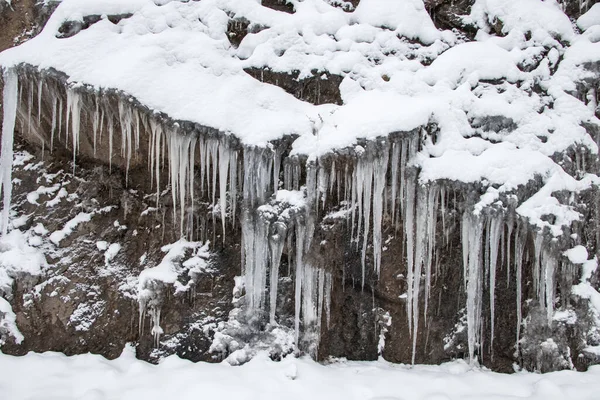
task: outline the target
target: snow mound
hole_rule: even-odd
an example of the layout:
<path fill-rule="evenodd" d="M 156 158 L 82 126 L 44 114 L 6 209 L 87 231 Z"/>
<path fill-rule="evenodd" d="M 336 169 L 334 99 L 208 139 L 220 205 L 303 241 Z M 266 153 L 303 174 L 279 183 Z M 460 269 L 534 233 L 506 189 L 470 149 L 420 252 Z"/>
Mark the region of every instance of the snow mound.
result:
<path fill-rule="evenodd" d="M 592 26 L 600 25 L 600 4 L 596 3 L 583 15 L 577 20 L 577 25 L 580 29 L 584 31 L 588 30 Z"/>

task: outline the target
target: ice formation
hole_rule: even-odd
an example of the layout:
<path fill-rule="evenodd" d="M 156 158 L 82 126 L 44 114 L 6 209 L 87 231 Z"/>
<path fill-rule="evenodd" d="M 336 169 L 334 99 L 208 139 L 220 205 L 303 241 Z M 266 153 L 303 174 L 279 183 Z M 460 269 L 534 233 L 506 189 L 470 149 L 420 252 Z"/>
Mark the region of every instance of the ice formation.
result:
<path fill-rule="evenodd" d="M 18 102 L 18 78 L 16 73 L 13 69 L 9 69 L 4 72 L 3 109 L 2 144 L 0 159 L 0 171 L 2 178 L 0 181 L 0 192 L 3 192 L 3 205 L 1 225 L 2 235 L 6 235 L 8 228 L 12 189 L 12 178 L 13 146 L 15 124 Z"/>
<path fill-rule="evenodd" d="M 381 1 L 363 1 L 352 15 L 320 1 L 295 2 L 299 13 L 285 17 L 252 1 L 165 2 L 161 7 L 146 0 L 78 3 L 64 0 L 39 37 L 0 56 L 0 64 L 6 67 L 1 166 L 4 195 L 3 234 L 9 226 L 13 124 L 19 110 L 26 131 L 54 150 L 58 143 L 72 151 L 74 173 L 79 154 L 89 145 L 94 156 L 123 169 L 128 182 L 131 170 L 145 160 L 157 205 L 168 188 L 181 240 L 193 240 L 196 229 L 194 216 L 201 198 L 209 203 L 213 225 L 219 226 L 225 244 L 229 224 L 241 230 L 241 267 L 245 291 L 245 312 L 261 324 L 277 325 L 278 288 L 284 252 L 288 260 L 288 275 L 294 276 L 296 345 L 315 343 L 308 351 L 316 355 L 322 322 L 329 323 L 336 274 L 310 256 L 320 217 L 334 204 L 343 205 L 354 247 L 360 255 L 361 289 L 372 284 L 368 277 L 381 275 L 385 226 L 402 239 L 406 270 L 406 310 L 414 363 L 422 320 L 427 324 L 432 290 L 441 263 L 440 247 L 448 244 L 452 211 L 459 212 L 469 357 L 473 362 L 481 353 L 484 313 L 488 313 L 492 345 L 494 340 L 497 286 L 505 267 L 507 284 L 516 288 L 517 347 L 521 334 L 525 268 L 531 267 L 535 299 L 552 323 L 557 275 L 566 262 L 560 256 L 568 228 L 581 217 L 572 200 L 558 201 L 560 192 L 576 196 L 598 185 L 597 166 L 585 163 L 590 156 L 597 157 L 598 146 L 589 126 L 598 126 L 596 90 L 577 97 L 578 86 L 591 76 L 586 64 L 600 59 L 594 13 L 580 20 L 580 35 L 554 2 L 476 1 L 467 20 L 480 30 L 470 43 L 452 32 L 436 30 L 420 1 L 402 0 L 388 11 Z M 344 76 L 339 92 L 344 103 L 313 106 L 244 73 L 250 67 L 307 77 L 325 71 Z M 70 38 L 57 37 L 61 24 L 84 15 L 108 15 L 113 12 L 132 15 L 115 24 L 104 18 Z M 235 50 L 226 39 L 229 16 L 248 19 L 265 29 L 250 32 Z M 150 310 L 156 341 L 160 335 L 160 306 L 150 306 L 140 285 L 140 314 Z M 72 61 L 73 51 L 86 49 L 92 39 L 96 49 Z M 570 169 L 556 154 L 572 154 L 576 165 Z M 52 68 L 68 74 L 68 80 L 41 73 Z M 24 70 L 20 87 L 14 66 Z M 497 33 L 491 29 L 498 19 L 504 22 Z M 468 193 L 456 200 L 456 186 Z M 173 284 L 173 273 L 161 281 Z M 278 142 L 290 137 L 290 146 Z"/>

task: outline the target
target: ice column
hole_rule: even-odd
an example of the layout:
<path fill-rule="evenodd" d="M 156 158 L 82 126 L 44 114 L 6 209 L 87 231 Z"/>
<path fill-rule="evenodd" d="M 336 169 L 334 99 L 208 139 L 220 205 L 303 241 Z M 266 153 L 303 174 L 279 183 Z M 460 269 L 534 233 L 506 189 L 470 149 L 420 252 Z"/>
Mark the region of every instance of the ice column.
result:
<path fill-rule="evenodd" d="M 3 191 L 3 203 L 4 207 L 2 213 L 2 235 L 7 234 L 12 191 L 12 172 L 13 152 L 14 130 L 17 110 L 18 94 L 18 77 L 16 73 L 13 69 L 8 69 L 3 74 L 4 82 L 3 99 L 4 109 L 3 113 L 2 146 L 0 157 L 0 168 L 2 176 L 0 183 L 0 191 Z"/>
<path fill-rule="evenodd" d="M 483 275 L 481 266 L 482 256 L 481 238 L 483 233 L 483 224 L 478 216 L 473 215 L 469 210 L 464 212 L 462 220 L 462 226 L 464 274 L 466 279 L 467 303 L 467 319 L 469 358 L 472 363 L 475 359 L 474 357 L 476 348 L 480 344 L 481 322 L 482 290 Z"/>

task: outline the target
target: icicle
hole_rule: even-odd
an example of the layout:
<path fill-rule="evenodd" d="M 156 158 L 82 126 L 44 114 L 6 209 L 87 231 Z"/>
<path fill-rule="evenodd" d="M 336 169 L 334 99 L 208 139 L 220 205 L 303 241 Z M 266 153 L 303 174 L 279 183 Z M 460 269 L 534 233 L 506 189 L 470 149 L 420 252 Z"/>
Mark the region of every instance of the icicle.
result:
<path fill-rule="evenodd" d="M 218 152 L 218 142 L 212 139 L 208 141 L 208 148 L 210 156 L 212 163 L 211 167 L 212 175 L 212 183 L 211 187 L 212 191 L 211 192 L 212 202 L 213 208 L 216 204 L 217 182 L 217 175 L 219 167 Z"/>
<path fill-rule="evenodd" d="M 318 271 L 318 276 L 317 299 L 317 306 L 316 329 L 317 337 L 318 339 L 321 329 L 321 324 L 324 305 L 325 287 L 325 271 L 321 267 Z"/>
<path fill-rule="evenodd" d="M 332 282 L 332 278 L 331 273 L 326 273 L 325 276 L 325 305 L 326 321 L 328 329 L 330 325 L 331 306 L 331 302 Z"/>
<path fill-rule="evenodd" d="M 228 173 L 230 168 L 231 162 L 231 155 L 229 150 L 223 143 L 218 147 L 219 153 L 219 192 L 220 210 L 222 226 L 223 236 L 223 243 L 225 243 L 226 230 L 225 227 L 227 207 L 227 185 Z"/>
<path fill-rule="evenodd" d="M 152 330 L 152 334 L 154 338 L 154 343 L 155 347 L 159 348 L 159 343 L 160 335 L 163 334 L 163 330 L 160 326 L 160 318 L 161 310 L 158 306 L 154 306 L 151 310 L 150 314 L 153 326 Z"/>
<path fill-rule="evenodd" d="M 364 224 L 363 239 L 363 243 L 361 256 L 362 272 L 362 286 L 364 289 L 366 264 L 366 254 L 371 221 L 370 217 L 372 204 L 372 192 L 373 170 L 373 164 L 368 162 L 368 165 L 364 165 L 363 169 L 364 174 L 361 178 L 359 175 L 359 180 L 364 179 L 362 187 L 362 193 L 363 197 L 362 202 L 364 209 L 362 216 Z M 361 217 L 359 214 L 359 222 Z"/>
<path fill-rule="evenodd" d="M 547 320 L 548 326 L 552 325 L 553 316 L 554 312 L 555 292 L 555 272 L 558 266 L 558 260 L 550 252 L 546 250 L 543 254 L 544 275 L 545 287 L 545 304 L 547 316 Z"/>
<path fill-rule="evenodd" d="M 538 300 L 543 297 L 544 287 L 543 288 L 544 282 L 541 275 L 542 267 L 542 256 L 541 258 L 543 242 L 543 237 L 541 233 L 536 233 L 534 240 L 534 253 L 533 284 L 534 292 L 536 293 Z M 540 302 L 540 305 L 543 305 L 543 302 Z"/>
<path fill-rule="evenodd" d="M 270 256 L 270 262 L 271 266 L 270 273 L 270 323 L 274 325 L 275 321 L 279 273 L 279 268 L 286 237 L 287 226 L 281 222 L 274 223 L 272 228 L 274 232 L 270 237 L 269 242 L 271 251 Z"/>
<path fill-rule="evenodd" d="M 498 260 L 498 251 L 500 247 L 500 238 L 503 227 L 503 220 L 499 217 L 493 217 L 488 225 L 487 240 L 489 248 L 489 281 L 490 303 L 491 340 L 490 347 L 493 351 L 494 334 L 495 328 L 495 296 L 496 276 L 496 272 Z"/>
<path fill-rule="evenodd" d="M 429 198 L 426 187 L 417 185 L 416 217 L 415 226 L 415 235 L 414 260 L 412 276 L 413 276 L 412 294 L 413 302 L 412 316 L 413 320 L 412 325 L 413 332 L 412 357 L 412 362 L 414 365 L 416 353 L 416 345 L 418 337 L 419 311 L 420 302 L 419 302 L 421 278 L 423 268 L 427 262 L 426 255 L 428 251 L 427 234 L 427 227 L 428 205 L 426 204 Z"/>
<path fill-rule="evenodd" d="M 505 260 L 506 258 L 507 280 L 507 288 L 510 287 L 510 269 L 511 265 L 510 261 L 511 255 L 511 240 L 514 224 L 511 217 L 507 223 L 507 227 L 506 248 L 506 255 Z"/>
<path fill-rule="evenodd" d="M 33 84 L 31 83 L 29 84 L 28 109 L 28 133 L 31 133 L 31 121 L 33 102 Z"/>
<path fill-rule="evenodd" d="M 302 281 L 304 265 L 303 266 L 304 241 L 305 233 L 304 226 L 300 223 L 296 222 L 296 261 L 295 284 L 295 318 L 294 322 L 295 332 L 295 339 L 296 351 L 300 350 L 299 349 L 300 325 L 301 300 L 302 288 Z"/>
<path fill-rule="evenodd" d="M 189 176 L 187 182 L 189 197 L 190 206 L 188 210 L 188 217 L 187 228 L 188 236 L 191 240 L 193 235 L 194 209 L 194 189 L 195 167 L 195 153 L 197 137 L 195 136 L 190 138 L 190 143 L 188 152 L 189 154 L 187 158 L 188 160 L 188 172 Z"/>
<path fill-rule="evenodd" d="M 67 127 L 69 124 L 69 118 L 71 121 L 73 161 L 73 175 L 75 172 L 76 156 L 79 150 L 80 124 L 81 108 L 80 99 L 80 95 L 71 89 L 67 89 Z"/>
<path fill-rule="evenodd" d="M 448 234 L 446 230 L 446 219 L 445 221 L 446 213 L 446 189 L 443 185 L 440 189 L 440 207 L 442 223 L 442 229 L 444 236 L 444 244 L 445 246 L 448 242 Z"/>
<path fill-rule="evenodd" d="M 133 112 L 135 124 L 134 123 L 135 131 L 135 147 L 136 155 L 139 150 L 140 144 L 140 117 L 139 112 L 135 109 L 134 108 Z"/>
<path fill-rule="evenodd" d="M 426 223 L 427 229 L 427 234 L 425 243 L 427 251 L 427 257 L 425 263 L 424 262 L 426 279 L 425 284 L 425 303 L 424 312 L 425 322 L 427 322 L 428 306 L 431 288 L 431 280 L 432 268 L 436 243 L 437 212 L 438 198 L 439 191 L 438 186 L 434 184 L 430 184 L 427 195 L 428 195 L 426 205 L 426 221 L 421 221 L 421 223 Z"/>
<path fill-rule="evenodd" d="M 114 127 L 112 119 L 112 116 L 109 115 L 107 121 L 107 126 L 109 138 L 109 172 L 113 171 L 112 170 L 113 147 L 113 143 Z"/>
<path fill-rule="evenodd" d="M 0 183 L 0 191 L 3 191 L 2 230 L 2 236 L 7 235 L 12 192 L 12 174 L 13 152 L 14 130 L 17 112 L 18 92 L 19 94 L 18 83 L 18 77 L 16 73 L 13 69 L 7 69 L 3 75 L 4 84 L 3 97 L 3 106 L 2 147 L 0 157 L 0 169 L 2 176 Z"/>
<path fill-rule="evenodd" d="M 336 163 L 335 160 L 332 160 L 330 173 L 329 180 L 329 184 L 328 193 L 331 195 L 333 192 L 334 186 L 336 185 L 337 175 Z M 339 195 L 338 198 L 339 200 Z"/>
<path fill-rule="evenodd" d="M 51 154 L 53 152 L 54 142 L 54 137 L 56 129 L 57 121 L 57 101 L 56 97 L 53 96 L 52 101 L 52 114 L 51 131 L 51 135 L 50 150 Z"/>
<path fill-rule="evenodd" d="M 386 186 L 386 178 L 388 162 L 388 156 L 389 152 L 385 150 L 382 155 L 375 160 L 374 169 L 373 207 L 373 243 L 374 265 L 375 270 L 378 276 L 380 275 L 380 271 L 382 251 L 382 223 L 383 211 L 382 207 L 385 200 L 384 194 L 384 190 Z"/>
<path fill-rule="evenodd" d="M 156 202 L 158 206 L 160 194 L 160 165 L 161 143 L 164 135 L 161 126 L 152 119 L 150 121 L 150 143 L 149 147 L 150 157 L 150 165 L 151 173 L 153 177 L 152 181 L 155 181 L 156 185 Z"/>
<path fill-rule="evenodd" d="M 416 182 L 413 181 L 412 184 L 405 185 L 406 195 L 403 201 L 404 205 L 404 230 L 406 239 L 407 269 L 407 312 L 409 331 L 414 337 L 415 335 L 412 318 L 413 308 L 413 302 L 419 300 L 413 298 L 414 276 L 414 267 L 415 263 L 414 259 L 415 237 L 415 225 L 414 221 L 415 209 L 415 198 Z M 415 356 L 414 351 L 413 352 L 413 364 Z"/>
<path fill-rule="evenodd" d="M 38 96 L 38 100 L 37 104 L 38 108 L 38 118 L 37 116 L 38 127 L 41 123 L 42 107 L 42 100 L 43 84 L 43 80 L 40 78 L 38 81 L 38 93 L 37 91 Z"/>
<path fill-rule="evenodd" d="M 168 139 L 167 143 L 169 148 L 169 166 L 171 186 L 171 191 L 173 202 L 174 221 L 176 218 L 176 210 L 178 205 L 179 209 L 180 234 L 183 238 L 185 229 L 185 212 L 187 208 L 187 199 L 192 195 L 188 192 L 191 186 L 189 181 L 193 179 L 190 167 L 190 158 L 192 153 L 192 149 L 195 145 L 196 141 L 196 137 L 192 135 L 182 135 L 174 131 L 168 131 L 167 135 Z"/>
<path fill-rule="evenodd" d="M 482 287 L 481 258 L 481 241 L 483 230 L 483 225 L 477 216 L 468 211 L 463 214 L 462 226 L 463 250 L 465 264 L 465 270 L 467 277 L 467 320 L 469 356 L 471 364 L 475 361 L 475 352 L 476 348 L 480 343 L 481 321 Z"/>
<path fill-rule="evenodd" d="M 126 165 L 126 186 L 128 183 L 128 176 L 132 154 L 132 136 L 133 120 L 132 109 L 121 101 L 120 100 L 118 104 L 119 114 L 119 120 L 121 127 L 121 157 L 125 159 Z"/>
<path fill-rule="evenodd" d="M 265 156 L 265 149 L 255 148 L 245 148 L 244 153 L 244 174 L 243 187 L 244 205 L 241 219 L 243 244 L 242 249 L 242 257 L 244 261 L 244 275 L 246 284 L 247 312 L 253 314 L 263 309 L 265 301 L 264 296 L 269 255 L 269 221 L 264 220 L 256 209 L 265 202 L 269 194 L 270 175 L 271 171 L 268 160 Z"/>
<path fill-rule="evenodd" d="M 281 163 L 281 150 L 278 146 L 274 151 L 273 156 L 273 191 L 276 192 L 279 188 L 279 179 Z"/>
<path fill-rule="evenodd" d="M 237 195 L 237 182 L 238 160 L 238 156 L 237 151 L 230 150 L 230 167 L 229 191 L 231 214 L 231 220 L 234 225 L 236 221 Z"/>
<path fill-rule="evenodd" d="M 525 241 L 524 232 L 522 232 L 522 228 L 518 225 L 515 237 L 515 252 L 514 256 L 515 260 L 516 278 L 516 291 L 517 321 L 516 344 L 517 350 L 519 346 L 520 334 L 522 319 L 522 271 L 523 255 L 525 247 Z"/>
<path fill-rule="evenodd" d="M 391 203 L 390 207 L 391 213 L 391 219 L 392 225 L 397 228 L 396 223 L 396 202 L 398 186 L 398 172 L 400 160 L 400 153 L 401 147 L 395 141 L 392 146 L 391 172 L 391 197 L 390 199 Z"/>
<path fill-rule="evenodd" d="M 93 132 L 93 152 L 94 156 L 96 156 L 97 146 L 97 135 L 100 122 L 99 100 L 96 96 L 95 101 L 95 109 L 93 119 L 93 124 L 92 128 Z"/>

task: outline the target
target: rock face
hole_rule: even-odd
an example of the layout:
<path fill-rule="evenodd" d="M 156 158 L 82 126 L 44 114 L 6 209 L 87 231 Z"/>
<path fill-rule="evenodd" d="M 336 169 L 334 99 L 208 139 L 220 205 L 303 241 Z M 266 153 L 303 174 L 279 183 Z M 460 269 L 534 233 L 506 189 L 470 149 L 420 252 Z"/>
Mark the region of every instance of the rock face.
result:
<path fill-rule="evenodd" d="M 192 360 L 245 362 L 258 350 L 268 350 L 274 360 L 296 351 L 324 360 L 331 356 L 362 360 L 383 358 L 400 363 L 438 363 L 457 358 L 470 359 L 498 371 L 512 372 L 514 364 L 532 370 L 582 369 L 599 362 L 600 328 L 593 302 L 599 296 L 595 257 L 600 247 L 600 199 L 596 183 L 584 188 L 551 192 L 552 204 L 567 207 L 579 216 L 559 236 L 551 233 L 558 217 L 550 211 L 540 217 L 548 225 L 542 230 L 516 210 L 525 200 L 539 194 L 547 184 L 540 176 L 497 195 L 495 201 L 479 207 L 490 190 L 485 182 L 423 178 L 423 170 L 413 161 L 444 134 L 433 121 L 410 131 L 397 131 L 312 157 L 294 151 L 295 135 L 286 135 L 263 146 L 248 145 L 230 133 L 153 110 L 119 90 L 68 84 L 69 77 L 59 71 L 22 64 L 4 75 L 18 80 L 12 207 L 9 232 L 0 241 L 0 296 L 12 308 L 0 310 L 2 351 L 11 354 L 52 350 L 72 354 L 91 351 L 112 358 L 118 356 L 126 343 L 134 341 L 139 358 L 151 361 L 172 353 Z M 310 77 L 252 67 L 244 70 L 257 80 L 280 87 L 297 98 L 315 105 L 342 104 L 343 76 L 317 71 Z M 470 14 L 472 2 L 424 2 L 438 28 L 457 28 L 470 38 L 477 32 L 459 16 Z M 583 146 L 573 146 L 551 157 L 568 174 L 581 180 L 598 171 L 598 154 Z M 518 129 L 515 120 L 491 114 L 468 121 L 480 137 L 493 141 Z M 589 75 L 572 94 L 584 103 L 596 101 L 598 70 L 588 64 Z M 234 47 L 242 45 L 252 23 L 234 16 L 226 31 Z M 61 25 L 61 39 L 68 40 L 95 22 L 85 20 Z M 291 15 L 297 2 L 263 1 L 264 5 Z M 341 2 L 345 13 L 361 6 L 359 2 Z M 594 121 L 584 128 L 596 140 L 598 126 Z M 508 88 L 503 79 L 480 84 Z M 13 316 L 20 338 L 8 319 Z"/>

